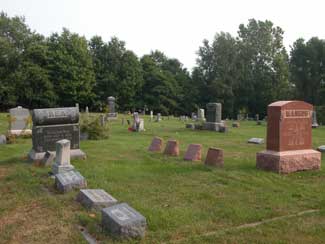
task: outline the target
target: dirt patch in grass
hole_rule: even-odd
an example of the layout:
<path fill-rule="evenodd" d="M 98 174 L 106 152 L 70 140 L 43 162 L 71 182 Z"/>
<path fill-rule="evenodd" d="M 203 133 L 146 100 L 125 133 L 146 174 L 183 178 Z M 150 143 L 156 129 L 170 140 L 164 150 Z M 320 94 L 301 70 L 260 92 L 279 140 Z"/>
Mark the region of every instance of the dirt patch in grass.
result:
<path fill-rule="evenodd" d="M 6 176 L 7 176 L 9 172 L 9 168 L 7 167 L 5 167 L 1 166 L 0 169 L 0 180 Z"/>
<path fill-rule="evenodd" d="M 38 202 L 34 201 L 26 205 L 17 207 L 16 209 L 12 210 L 0 219 L 0 228 L 1 238 L 0 243 L 71 243 L 72 237 L 75 230 L 71 227 L 74 226 L 64 221 L 67 218 L 73 218 L 73 216 L 58 216 L 57 213 Z"/>

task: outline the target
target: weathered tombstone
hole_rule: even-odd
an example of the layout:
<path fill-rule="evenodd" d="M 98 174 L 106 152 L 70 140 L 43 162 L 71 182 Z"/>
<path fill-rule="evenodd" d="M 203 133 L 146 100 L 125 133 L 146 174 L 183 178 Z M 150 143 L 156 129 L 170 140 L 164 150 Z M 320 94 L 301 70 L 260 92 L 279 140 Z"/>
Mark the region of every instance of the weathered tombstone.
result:
<path fill-rule="evenodd" d="M 117 119 L 117 114 L 115 110 L 115 98 L 111 96 L 107 98 L 108 107 L 109 111 L 107 115 L 108 120 Z"/>
<path fill-rule="evenodd" d="M 258 121 L 259 121 L 259 114 L 256 114 L 255 116 L 255 120 Z"/>
<path fill-rule="evenodd" d="M 194 112 L 192 112 L 191 117 L 192 120 L 197 120 L 198 117 L 197 116 Z"/>
<path fill-rule="evenodd" d="M 201 159 L 202 149 L 202 145 L 200 144 L 190 144 L 188 147 L 186 152 L 184 156 L 184 160 L 191 161 L 200 161 Z"/>
<path fill-rule="evenodd" d="M 104 115 L 102 113 L 99 117 L 100 124 L 101 126 L 105 126 L 106 120 Z"/>
<path fill-rule="evenodd" d="M 47 151 L 44 156 L 44 157 L 41 162 L 41 165 L 44 166 L 51 166 L 53 163 L 55 159 L 55 154 L 49 151 Z"/>
<path fill-rule="evenodd" d="M 205 121 L 205 114 L 204 111 L 205 113 L 204 109 L 202 109 L 198 108 L 197 115 L 197 120 L 201 121 Z"/>
<path fill-rule="evenodd" d="M 262 138 L 251 138 L 246 142 L 253 144 L 263 144 L 264 143 L 264 139 Z"/>
<path fill-rule="evenodd" d="M 153 111 L 151 109 L 150 114 L 150 121 L 154 120 L 153 119 Z"/>
<path fill-rule="evenodd" d="M 161 152 L 163 145 L 163 139 L 159 137 L 154 137 L 152 141 L 150 147 L 149 145 L 148 151 L 157 152 Z"/>
<path fill-rule="evenodd" d="M 30 135 L 32 134 L 32 130 L 28 128 L 31 119 L 30 118 L 30 114 L 29 110 L 20 106 L 16 107 L 9 110 L 10 115 L 9 120 L 9 129 L 8 133 L 12 135 Z"/>
<path fill-rule="evenodd" d="M 147 224 L 146 222 L 146 218 L 134 209 L 125 203 L 121 203 L 107 208 L 102 209 L 102 224 L 103 228 L 110 232 L 114 236 L 121 238 L 135 238 L 144 237 L 146 229 Z"/>
<path fill-rule="evenodd" d="M 233 122 L 232 125 L 233 128 L 239 128 L 240 127 L 240 123 L 238 122 Z"/>
<path fill-rule="evenodd" d="M 160 122 L 161 120 L 161 113 L 157 113 L 156 122 Z"/>
<path fill-rule="evenodd" d="M 60 108 L 38 109 L 34 109 L 32 113 L 33 123 L 32 136 L 32 140 L 33 146 L 31 150 L 28 155 L 30 159 L 34 161 L 38 161 L 42 159 L 46 151 L 50 151 L 55 153 L 56 147 L 56 142 L 63 139 L 68 139 L 71 143 L 71 158 L 80 158 L 84 159 L 86 155 L 79 147 L 80 139 L 79 112 L 76 107 L 71 107 L 69 108 Z"/>
<path fill-rule="evenodd" d="M 76 103 L 75 105 L 79 112 L 79 103 Z"/>
<path fill-rule="evenodd" d="M 72 170 L 73 171 L 69 171 L 62 173 L 56 174 L 55 177 L 55 185 L 57 190 L 63 193 L 65 193 L 74 189 L 78 189 L 87 187 L 87 183 L 85 179 L 78 171 Z"/>
<path fill-rule="evenodd" d="M 223 123 L 221 119 L 222 113 L 222 107 L 221 103 L 208 103 L 207 106 L 206 118 L 206 122 L 204 124 L 204 129 L 208 130 L 219 131 L 220 127 L 221 125 L 222 127 Z"/>
<path fill-rule="evenodd" d="M 313 111 L 312 114 L 312 128 L 318 128 L 319 125 L 318 124 L 317 120 L 316 111 Z"/>
<path fill-rule="evenodd" d="M 237 121 L 240 121 L 241 119 L 241 115 L 239 114 L 237 114 Z"/>
<path fill-rule="evenodd" d="M 141 132 L 139 131 L 144 131 L 144 120 L 142 119 L 140 119 L 139 114 L 136 112 L 134 112 L 133 117 L 133 123 L 132 127 L 134 131 Z"/>
<path fill-rule="evenodd" d="M 7 142 L 6 136 L 4 135 L 0 135 L 0 144 L 6 144 Z"/>
<path fill-rule="evenodd" d="M 224 166 L 224 164 L 223 149 L 215 148 L 212 147 L 208 149 L 207 155 L 205 160 L 205 164 L 211 166 L 215 166 L 222 167 Z"/>
<path fill-rule="evenodd" d="M 103 208 L 109 207 L 115 205 L 118 201 L 113 197 L 105 191 L 101 189 L 81 189 L 78 195 L 76 200 L 82 204 L 85 208 L 99 210 L 99 211 Z"/>
<path fill-rule="evenodd" d="M 280 173 L 289 173 L 302 170 L 311 170 L 320 169 L 321 161 L 321 153 L 312 149 L 312 136 L 311 129 L 313 105 L 300 101 L 279 101 L 273 103 L 268 106 L 267 115 L 268 113 L 267 136 L 267 147 L 265 151 L 257 153 L 256 158 L 256 165 L 258 169 L 271 170 Z"/>
<path fill-rule="evenodd" d="M 89 113 L 89 109 L 88 106 L 86 106 L 85 111 L 85 112 L 88 117 Z"/>
<path fill-rule="evenodd" d="M 55 164 L 53 164 L 52 169 L 53 174 L 56 174 L 65 172 L 70 171 L 74 169 L 74 166 L 70 164 L 70 141 L 66 139 L 59 140 L 61 141 L 56 142 L 56 152 L 55 159 L 56 157 Z"/>
<path fill-rule="evenodd" d="M 178 156 L 179 154 L 179 144 L 177 140 L 168 140 L 164 151 L 164 154 L 171 156 Z"/>

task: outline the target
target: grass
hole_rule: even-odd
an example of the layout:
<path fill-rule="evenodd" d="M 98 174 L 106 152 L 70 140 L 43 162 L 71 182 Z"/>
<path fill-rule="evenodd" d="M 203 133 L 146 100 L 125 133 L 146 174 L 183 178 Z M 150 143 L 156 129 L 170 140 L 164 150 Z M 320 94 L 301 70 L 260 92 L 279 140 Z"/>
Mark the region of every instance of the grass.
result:
<path fill-rule="evenodd" d="M 111 124 L 110 138 L 106 140 L 81 142 L 81 148 L 88 156 L 87 160 L 73 160 L 73 164 L 87 180 L 89 188 L 102 188 L 121 202 L 126 202 L 147 217 L 148 227 L 146 237 L 142 240 L 120 241 L 103 232 L 100 226 L 100 214 L 87 211 L 75 201 L 77 190 L 64 195 L 56 193 L 53 186 L 53 180 L 47 176 L 51 168 L 38 168 L 26 162 L 26 156 L 31 147 L 31 139 L 20 139 L 16 144 L 0 145 L 0 243 L 85 243 L 77 227 L 84 226 L 92 236 L 103 243 L 323 243 L 325 238 L 325 170 L 294 173 L 289 175 L 280 175 L 255 169 L 255 153 L 264 149 L 265 145 L 247 145 L 247 140 L 252 137 L 265 137 L 266 125 L 258 126 L 253 122 L 241 122 L 240 128 L 231 128 L 227 134 L 204 131 L 194 131 L 186 129 L 184 123 L 176 119 L 164 120 L 159 123 L 149 122 L 149 118 L 145 118 L 145 132 L 135 133 L 127 131 L 127 125 L 122 126 L 121 117 Z M 224 149 L 225 169 L 205 167 L 202 162 L 188 162 L 181 159 L 189 143 L 202 143 L 204 160 L 208 148 L 212 146 Z M 154 136 L 161 136 L 165 141 L 172 138 L 180 141 L 181 157 L 168 157 L 158 153 L 150 153 L 146 150 Z M 289 215 L 311 209 L 320 209 L 319 212 L 269 222 L 255 227 L 239 229 L 235 227 L 276 217 Z M 314 147 L 325 144 L 325 126 L 312 131 Z M 7 128 L 6 114 L 0 114 L 0 132 L 5 132 Z"/>

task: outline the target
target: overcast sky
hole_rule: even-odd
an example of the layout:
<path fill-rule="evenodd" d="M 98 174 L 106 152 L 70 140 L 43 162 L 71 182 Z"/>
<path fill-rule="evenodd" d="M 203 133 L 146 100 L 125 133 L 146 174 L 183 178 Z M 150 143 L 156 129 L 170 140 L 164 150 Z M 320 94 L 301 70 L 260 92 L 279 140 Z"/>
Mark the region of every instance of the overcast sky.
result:
<path fill-rule="evenodd" d="M 242 23 L 247 24 L 249 18 L 254 18 L 260 20 L 270 19 L 274 24 L 279 26 L 285 31 L 284 42 L 289 52 L 289 47 L 297 38 L 302 37 L 306 40 L 315 35 L 325 40 L 325 0 L 291 0 L 226 0 L 220 1 L 213 0 L 78 0 L 0 0 L 0 9 L 10 16 L 18 15 L 26 17 L 27 24 L 34 30 L 47 36 L 54 32 L 61 32 L 63 26 L 84 36 L 89 39 L 95 35 L 100 35 L 107 42 L 113 35 L 126 42 L 127 48 L 132 50 L 139 56 L 146 54 L 155 49 L 162 51 L 169 57 L 178 59 L 190 70 L 195 64 L 196 52 L 204 39 L 212 40 L 215 33 L 222 31 L 229 32 L 233 35 L 237 34 L 238 26 Z"/>

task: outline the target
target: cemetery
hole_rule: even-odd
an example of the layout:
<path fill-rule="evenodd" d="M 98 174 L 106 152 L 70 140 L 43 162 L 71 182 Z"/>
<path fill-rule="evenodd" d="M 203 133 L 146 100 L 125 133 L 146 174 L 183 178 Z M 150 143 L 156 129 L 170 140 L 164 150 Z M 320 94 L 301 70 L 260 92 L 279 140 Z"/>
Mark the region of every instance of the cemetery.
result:
<path fill-rule="evenodd" d="M 33 241 L 37 237 L 37 242 L 49 242 L 53 236 L 50 230 L 57 229 L 59 242 L 84 242 L 84 231 L 94 242 L 105 242 L 182 243 L 213 243 L 225 241 L 235 243 L 249 240 L 253 242 L 276 242 L 278 234 L 286 240 L 320 240 L 324 233 L 316 230 L 311 224 L 323 225 L 322 211 L 324 190 L 320 186 L 325 174 L 321 166 L 321 147 L 325 140 L 325 127 L 312 128 L 312 106 L 302 102 L 277 102 L 268 106 L 268 121 L 259 126 L 255 121 L 243 120 L 223 121 L 222 123 L 240 123 L 240 127 L 231 128 L 225 133 L 217 133 L 213 130 L 189 130 L 183 125 L 188 122 L 175 118 L 169 119 L 159 113 L 159 124 L 149 115 L 131 114 L 112 117 L 89 112 L 81 113 L 75 112 L 75 108 L 57 108 L 50 110 L 33 110 L 32 138 L 18 137 L 15 143 L 0 145 L 0 204 L 3 218 L 0 222 L 2 240 L 10 242 L 17 238 Z M 73 125 L 79 127 L 84 118 L 104 118 L 109 127 L 109 139 L 79 141 L 74 136 Z M 0 113 L 0 129 L 4 134 L 7 130 L 7 113 Z M 146 129 L 133 133 L 128 128 L 133 128 L 138 121 L 146 124 Z M 44 142 L 42 134 L 34 132 L 45 126 L 42 132 L 52 131 L 51 126 L 57 127 Z M 30 157 L 31 148 L 43 154 L 40 161 Z M 87 157 L 74 157 L 73 150 L 80 150 Z M 133 124 L 120 123 L 123 119 L 134 120 Z M 281 120 L 281 126 L 275 121 L 283 115 L 287 120 Z M 274 158 L 278 149 L 280 158 Z M 81 226 L 82 231 L 75 226 Z"/>

